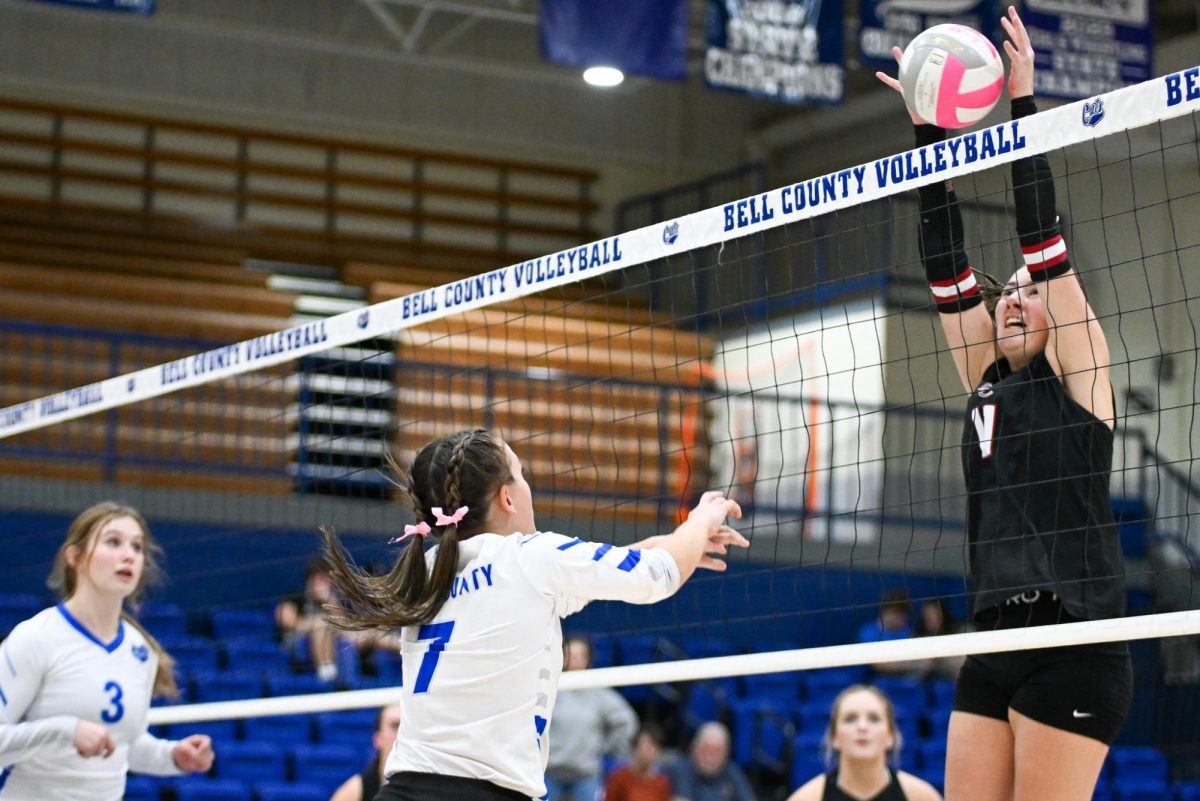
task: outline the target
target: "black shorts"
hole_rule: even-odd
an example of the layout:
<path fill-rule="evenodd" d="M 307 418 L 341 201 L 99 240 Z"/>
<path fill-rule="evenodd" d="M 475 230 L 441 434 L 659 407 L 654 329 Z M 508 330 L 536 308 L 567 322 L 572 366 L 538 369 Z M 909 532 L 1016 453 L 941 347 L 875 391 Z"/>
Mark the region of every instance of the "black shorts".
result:
<path fill-rule="evenodd" d="M 529 795 L 478 779 L 413 772 L 400 772 L 391 775 L 387 783 L 375 797 L 374 801 L 444 801 L 449 798 L 455 801 L 529 801 Z"/>
<path fill-rule="evenodd" d="M 1010 708 L 1040 723 L 1111 744 L 1122 726 L 1131 704 L 1133 687 L 1132 663 L 1126 646 L 1122 644 L 1097 644 L 968 656 L 960 671 L 955 691 L 954 710 L 1007 721 Z"/>

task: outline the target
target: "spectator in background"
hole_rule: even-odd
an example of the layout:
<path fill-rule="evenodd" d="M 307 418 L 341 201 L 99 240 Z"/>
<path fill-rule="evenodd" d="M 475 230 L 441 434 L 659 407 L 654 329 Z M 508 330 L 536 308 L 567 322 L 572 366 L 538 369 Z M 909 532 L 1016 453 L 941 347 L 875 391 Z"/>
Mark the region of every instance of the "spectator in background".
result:
<path fill-rule="evenodd" d="M 602 763 L 604 755 L 625 755 L 639 724 L 636 713 L 618 692 L 609 688 L 590 689 L 561 691 L 556 702 L 549 735 L 550 749 L 545 777 L 551 801 L 597 801 L 603 784 Z M 568 671 L 585 669 L 590 666 L 592 654 L 590 640 L 584 637 L 573 636 L 567 639 L 564 648 L 564 669 Z"/>
<path fill-rule="evenodd" d="M 376 720 L 375 730 L 372 736 L 372 743 L 375 749 L 374 757 L 361 774 L 350 777 L 334 793 L 329 801 L 372 801 L 384 783 L 384 766 L 395 742 L 401 718 L 401 708 L 399 704 L 384 707 L 380 710 Z"/>
<path fill-rule="evenodd" d="M 672 780 L 674 801 L 755 801 L 755 796 L 747 779 L 738 766 L 730 762 L 730 733 L 724 725 L 718 722 L 707 722 L 700 727 L 693 739 L 690 750 L 690 758 L 677 764 Z"/>
<path fill-rule="evenodd" d="M 336 654 L 337 633 L 327 620 L 322 607 L 333 599 L 333 585 L 327 568 L 321 558 L 309 561 L 305 571 L 305 582 L 303 594 L 282 601 L 275 607 L 275 620 L 284 644 L 295 661 L 300 661 L 304 658 L 301 653 L 302 643 L 307 643 L 307 655 L 321 680 L 331 682 L 337 678 Z"/>
<path fill-rule="evenodd" d="M 903 741 L 897 728 L 894 707 L 889 697 L 877 688 L 865 685 L 852 685 L 841 692 L 835 699 L 824 740 L 827 762 L 832 763 L 832 770 L 810 780 L 789 797 L 790 801 L 943 801 L 933 787 L 920 778 L 889 768 L 889 761 L 895 761 Z"/>
<path fill-rule="evenodd" d="M 663 738 L 661 730 L 652 724 L 643 724 L 634 741 L 633 756 L 629 762 L 613 771 L 606 783 L 605 801 L 671 801 L 671 782 L 659 765 Z"/>
<path fill-rule="evenodd" d="M 865 643 L 906 639 L 914 636 L 910 620 L 911 612 L 911 604 L 908 594 L 904 589 L 895 588 L 883 592 L 877 618 L 863 625 L 859 630 L 858 643 Z M 872 668 L 877 674 L 903 676 L 918 676 L 923 674 L 928 665 L 922 661 L 903 661 L 872 664 Z"/>
<path fill-rule="evenodd" d="M 948 604 L 942 598 L 932 598 L 922 601 L 915 636 L 920 637 L 961 633 L 965 629 L 951 614 Z M 954 679 L 966 657 L 959 655 L 928 660 L 926 675 L 933 678 Z"/>

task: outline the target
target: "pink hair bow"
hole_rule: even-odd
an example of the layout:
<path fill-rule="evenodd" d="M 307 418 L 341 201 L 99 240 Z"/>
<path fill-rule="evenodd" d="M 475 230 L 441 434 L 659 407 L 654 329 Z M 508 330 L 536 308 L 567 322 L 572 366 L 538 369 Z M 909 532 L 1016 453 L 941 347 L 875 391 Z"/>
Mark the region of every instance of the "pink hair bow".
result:
<path fill-rule="evenodd" d="M 397 543 L 414 536 L 424 537 L 431 533 L 431 528 L 426 522 L 422 521 L 414 525 L 405 525 L 403 536 L 397 537 L 389 541 L 389 544 Z"/>
<path fill-rule="evenodd" d="M 431 510 L 435 516 L 435 521 L 438 526 L 457 526 L 463 519 L 469 511 L 468 506 L 461 506 L 451 515 L 445 515 L 442 507 L 433 507 Z"/>

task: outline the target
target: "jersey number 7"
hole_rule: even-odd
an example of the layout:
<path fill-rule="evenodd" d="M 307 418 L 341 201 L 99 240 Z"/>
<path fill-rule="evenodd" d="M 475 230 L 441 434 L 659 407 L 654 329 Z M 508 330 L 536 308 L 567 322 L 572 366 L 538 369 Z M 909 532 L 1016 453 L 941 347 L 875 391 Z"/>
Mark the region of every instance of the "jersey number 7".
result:
<path fill-rule="evenodd" d="M 440 623 L 423 625 L 418 629 L 417 640 L 433 639 L 422 659 L 413 691 L 416 694 L 427 692 L 441 655 L 452 634 L 454 626 L 454 621 L 446 621 Z"/>

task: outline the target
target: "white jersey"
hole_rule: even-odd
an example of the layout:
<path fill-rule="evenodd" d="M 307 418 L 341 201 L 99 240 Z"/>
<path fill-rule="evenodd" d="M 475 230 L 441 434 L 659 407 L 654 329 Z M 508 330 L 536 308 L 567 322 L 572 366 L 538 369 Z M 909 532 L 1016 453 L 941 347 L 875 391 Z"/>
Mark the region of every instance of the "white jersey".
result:
<path fill-rule="evenodd" d="M 123 621 L 113 642 L 104 643 L 87 630 L 63 605 L 45 610 L 18 625 L 0 646 L 0 766 L 12 766 L 0 790 L 0 801 L 121 801 L 127 770 L 162 775 L 179 775 L 171 754 L 172 743 L 148 735 L 146 720 L 158 663 L 157 655 L 137 630 Z M 75 727 L 79 718 L 106 726 L 116 746 L 112 756 L 81 758 L 73 744 Z"/>
<path fill-rule="evenodd" d="M 430 623 L 402 629 L 403 696 L 400 731 L 385 767 L 386 774 L 408 771 L 482 779 L 537 799 L 545 795 L 544 773 L 549 747 L 547 736 L 563 660 L 561 618 L 582 609 L 590 600 L 619 600 L 646 605 L 671 596 L 680 586 L 680 572 L 672 556 L 658 549 L 637 550 L 581 541 L 550 532 L 527 535 L 478 534 L 460 543 L 460 558 L 450 597 Z"/>

